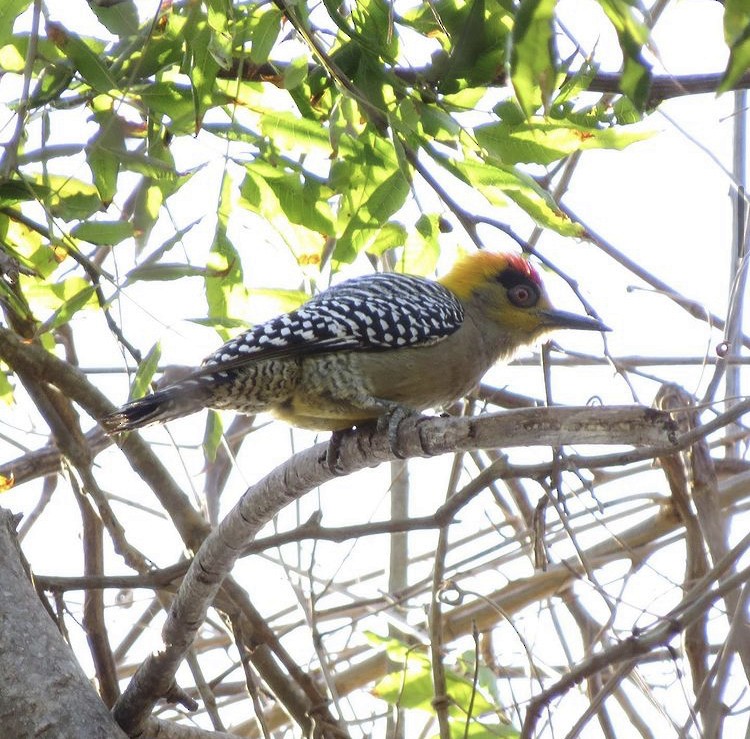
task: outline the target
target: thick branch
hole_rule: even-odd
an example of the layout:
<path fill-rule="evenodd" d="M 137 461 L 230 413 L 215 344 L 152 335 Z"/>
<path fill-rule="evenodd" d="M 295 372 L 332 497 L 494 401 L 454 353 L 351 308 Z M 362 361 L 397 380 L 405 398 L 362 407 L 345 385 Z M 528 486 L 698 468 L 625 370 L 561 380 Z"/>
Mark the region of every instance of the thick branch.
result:
<path fill-rule="evenodd" d="M 668 99 L 690 95 L 716 93 L 724 74 L 724 72 L 708 73 L 677 76 L 667 75 L 657 75 L 651 78 L 650 89 L 645 108 L 651 108 Z M 248 63 L 247 58 L 242 58 L 228 68 L 219 70 L 218 76 L 235 80 L 240 73 L 245 81 L 261 81 L 283 77 L 285 70 L 289 65 L 285 62 L 271 62 L 256 66 Z M 436 83 L 435 72 L 431 66 L 423 67 L 394 67 L 390 71 L 400 82 L 417 87 L 433 87 Z M 621 94 L 622 74 L 616 73 L 598 72 L 590 81 L 587 91 L 605 94 Z M 486 87 L 506 87 L 509 81 L 505 72 L 502 72 L 486 83 Z M 733 88 L 737 90 L 750 89 L 750 73 L 746 73 L 738 79 Z M 318 65 L 312 63 L 307 66 L 309 75 L 319 69 Z"/>

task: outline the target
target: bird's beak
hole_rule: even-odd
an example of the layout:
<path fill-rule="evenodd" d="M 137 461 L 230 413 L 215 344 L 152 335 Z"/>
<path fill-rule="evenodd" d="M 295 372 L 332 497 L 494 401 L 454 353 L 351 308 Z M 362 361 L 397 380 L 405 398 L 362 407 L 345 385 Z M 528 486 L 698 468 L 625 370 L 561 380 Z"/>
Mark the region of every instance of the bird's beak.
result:
<path fill-rule="evenodd" d="M 583 330 L 610 331 L 611 329 L 597 319 L 568 312 L 554 309 L 540 312 L 540 317 L 545 327 L 552 329 L 572 329 Z"/>

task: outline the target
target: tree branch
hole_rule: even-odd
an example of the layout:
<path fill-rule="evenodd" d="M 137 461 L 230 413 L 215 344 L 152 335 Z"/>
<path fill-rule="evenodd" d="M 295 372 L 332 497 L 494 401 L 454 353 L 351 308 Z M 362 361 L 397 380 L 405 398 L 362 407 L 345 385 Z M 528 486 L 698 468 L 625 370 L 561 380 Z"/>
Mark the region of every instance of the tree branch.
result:
<path fill-rule="evenodd" d="M 327 445 L 319 444 L 295 455 L 245 492 L 238 504 L 209 535 L 197 553 L 174 601 L 162 634 L 165 646 L 147 658 L 113 709 L 118 723 L 130 734 L 136 733 L 159 698 L 169 691 L 176 671 L 202 623 L 224 579 L 260 528 L 289 503 L 338 475 L 345 475 L 396 458 L 388 443 L 387 435 L 367 427 L 343 435 L 338 450 L 336 470 L 327 461 Z M 437 419 L 407 419 L 398 430 L 399 452 L 411 456 L 431 456 L 461 449 L 550 443 L 556 446 L 574 443 L 657 443 L 670 447 L 673 443 L 673 425 L 668 415 L 650 409 L 626 407 L 613 409 L 585 407 L 526 409 L 481 417 Z"/>

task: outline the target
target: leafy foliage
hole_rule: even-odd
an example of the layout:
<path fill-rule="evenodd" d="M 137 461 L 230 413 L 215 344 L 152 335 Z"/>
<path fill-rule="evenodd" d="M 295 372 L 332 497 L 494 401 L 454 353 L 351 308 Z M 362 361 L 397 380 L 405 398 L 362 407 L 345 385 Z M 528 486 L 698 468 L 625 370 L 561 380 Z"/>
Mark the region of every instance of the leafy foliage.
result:
<path fill-rule="evenodd" d="M 572 153 L 594 147 L 622 148 L 647 134 L 621 123 L 612 108 L 579 104 L 574 96 L 561 97 L 569 81 L 556 49 L 555 3 L 525 0 L 516 11 L 512 3 L 447 0 L 404 9 L 375 0 L 357 2 L 349 15 L 327 2 L 323 19 L 311 16 L 303 5 L 236 5 L 216 1 L 163 6 L 153 18 L 140 22 L 132 1 L 94 8 L 102 32 L 99 37 L 82 35 L 58 22 L 46 22 L 46 35 L 35 40 L 31 71 L 34 87 L 24 105 L 28 115 L 59 104 L 90 111 L 88 140 L 84 151 L 91 181 L 65 174 L 65 153 L 46 146 L 39 157 L 26 157 L 14 177 L 0 184 L 8 208 L 36 199 L 53 219 L 50 239 L 63 245 L 115 247 L 132 235 L 142 246 L 171 200 L 190 179 L 192 173 L 177 169 L 172 151 L 180 137 L 199 134 L 206 146 L 226 148 L 242 198 L 227 195 L 233 204 L 256 213 L 271 224 L 296 257 L 322 266 L 332 256 L 334 267 L 353 261 L 365 251 L 377 256 L 406 244 L 404 227 L 416 222 L 404 208 L 419 177 L 417 162 L 476 188 L 492 207 L 512 201 L 541 226 L 569 235 L 581 234 L 529 174 L 527 165 L 547 166 Z M 623 90 L 636 108 L 643 105 L 648 88 L 646 66 L 640 58 L 646 31 L 627 3 L 601 2 L 621 41 L 625 60 Z M 205 279 L 211 315 L 230 320 L 227 300 L 217 302 L 211 280 L 224 269 L 236 270 L 250 255 L 231 246 L 225 222 L 219 229 Z M 0 67 L 9 74 L 22 74 L 31 46 L 28 32 L 6 33 L 0 53 Z M 506 65 L 518 104 L 508 100 L 472 122 L 460 112 L 495 93 L 507 96 Z M 425 53 L 437 49 L 429 62 L 418 68 L 403 64 L 406 38 L 422 38 Z M 423 262 L 413 250 L 435 251 L 440 237 L 436 232 L 408 244 L 411 264 Z M 741 36 L 742 12 L 729 3 L 726 20 L 732 45 Z M 3 14 L 13 18 L 29 6 L 26 2 L 4 6 Z M 734 53 L 728 84 L 742 71 Z M 176 275 L 173 265 L 166 265 L 161 276 Z M 160 274 L 150 263 L 150 280 Z M 328 29 L 324 43 L 318 30 Z M 119 209 L 119 219 L 106 212 Z"/>

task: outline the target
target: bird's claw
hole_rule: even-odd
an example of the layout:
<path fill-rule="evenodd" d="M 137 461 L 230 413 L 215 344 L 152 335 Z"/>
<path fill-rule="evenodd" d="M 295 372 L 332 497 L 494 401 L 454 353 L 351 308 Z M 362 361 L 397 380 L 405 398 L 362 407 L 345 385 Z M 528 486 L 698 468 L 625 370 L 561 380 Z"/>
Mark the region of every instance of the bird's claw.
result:
<path fill-rule="evenodd" d="M 391 452 L 399 459 L 406 459 L 409 454 L 404 454 L 401 450 L 398 438 L 398 433 L 401 423 L 408 418 L 422 415 L 417 412 L 402 406 L 396 406 L 378 419 L 377 426 L 378 431 L 386 432 Z"/>
<path fill-rule="evenodd" d="M 347 430 L 336 430 L 332 432 L 326 451 L 325 462 L 330 472 L 336 475 L 340 475 L 341 471 L 338 465 L 341 447 L 346 431 Z"/>

